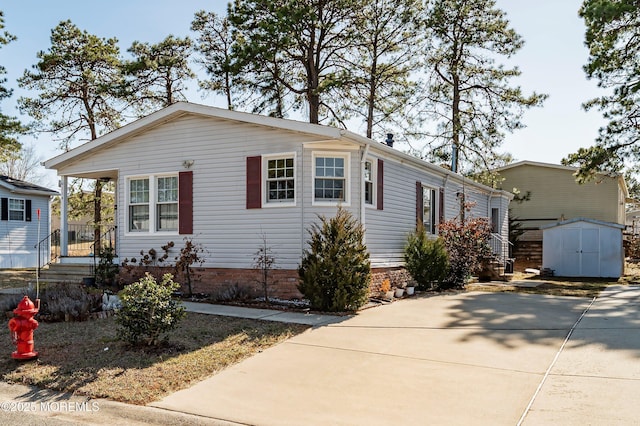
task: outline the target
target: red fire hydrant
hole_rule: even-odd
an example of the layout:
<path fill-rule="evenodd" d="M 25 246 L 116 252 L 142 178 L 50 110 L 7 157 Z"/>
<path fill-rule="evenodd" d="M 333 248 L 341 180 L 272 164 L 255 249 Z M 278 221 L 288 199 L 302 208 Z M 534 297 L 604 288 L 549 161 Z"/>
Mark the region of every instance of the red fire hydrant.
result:
<path fill-rule="evenodd" d="M 8 324 L 12 338 L 13 344 L 17 346 L 17 350 L 12 353 L 12 358 L 19 360 L 29 360 L 37 357 L 38 353 L 34 349 L 33 331 L 38 327 L 38 323 L 33 317 L 37 314 L 39 310 L 29 298 L 26 294 L 14 311 L 15 317 L 11 319 Z"/>

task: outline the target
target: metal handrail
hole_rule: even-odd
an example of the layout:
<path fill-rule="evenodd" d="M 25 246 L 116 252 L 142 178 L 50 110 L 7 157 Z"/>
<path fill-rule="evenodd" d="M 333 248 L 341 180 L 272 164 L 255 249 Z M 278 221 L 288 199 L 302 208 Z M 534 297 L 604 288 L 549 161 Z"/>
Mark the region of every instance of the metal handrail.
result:
<path fill-rule="evenodd" d="M 112 250 L 114 250 L 115 242 L 116 230 L 117 226 L 112 226 L 105 231 L 99 238 L 90 245 L 90 249 L 93 256 L 93 260 L 90 273 L 91 275 L 95 275 L 96 267 L 97 267 L 96 260 L 101 254 L 103 248 L 107 247 Z M 103 240 L 107 242 L 107 244 L 102 244 Z M 95 249 L 98 244 L 98 250 Z M 113 256 L 116 256 L 115 252 Z"/>
<path fill-rule="evenodd" d="M 60 229 L 56 229 L 46 237 L 42 239 L 33 247 L 37 249 L 37 278 L 41 277 L 41 269 L 50 264 L 60 256 Z"/>
<path fill-rule="evenodd" d="M 506 269 L 507 264 L 512 262 L 516 259 L 511 258 L 510 254 L 514 245 L 511 241 L 502 237 L 501 235 L 496 233 L 491 233 L 491 240 L 490 244 L 493 252 L 499 262 L 503 264 L 501 265 Z"/>

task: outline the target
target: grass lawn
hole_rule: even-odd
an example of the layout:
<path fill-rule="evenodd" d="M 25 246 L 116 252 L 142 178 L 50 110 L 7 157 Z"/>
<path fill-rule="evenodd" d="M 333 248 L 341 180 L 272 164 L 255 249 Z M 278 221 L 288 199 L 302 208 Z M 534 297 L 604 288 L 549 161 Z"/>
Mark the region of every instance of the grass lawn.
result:
<path fill-rule="evenodd" d="M 308 326 L 188 313 L 179 327 L 169 334 L 168 342 L 160 348 L 131 348 L 116 339 L 116 325 L 113 317 L 85 322 L 42 323 L 34 333 L 35 347 L 39 354 L 39 359 L 27 362 L 17 362 L 10 357 L 13 346 L 8 343 L 3 346 L 6 353 L 0 359 L 0 380 L 11 383 L 33 385 L 43 388 L 136 404 L 146 404 L 160 399 L 169 393 L 185 388 L 230 366 L 252 355 L 306 330 Z"/>

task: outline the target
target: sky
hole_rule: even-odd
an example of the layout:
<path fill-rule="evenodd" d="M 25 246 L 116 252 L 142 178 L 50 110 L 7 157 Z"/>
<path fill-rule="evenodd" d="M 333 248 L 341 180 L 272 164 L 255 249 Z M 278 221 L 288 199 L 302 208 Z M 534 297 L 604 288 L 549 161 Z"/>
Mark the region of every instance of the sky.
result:
<path fill-rule="evenodd" d="M 582 0 L 496 0 L 497 6 L 505 11 L 512 27 L 521 35 L 525 42 L 524 47 L 505 64 L 518 67 L 523 74 L 512 82 L 521 86 L 525 95 L 533 91 L 549 94 L 548 98 L 542 107 L 527 110 L 522 119 L 526 128 L 507 135 L 501 150 L 511 153 L 517 161 L 526 160 L 559 164 L 562 159 L 579 148 L 592 145 L 604 121 L 598 111 L 585 112 L 581 106 L 584 102 L 601 94 L 595 81 L 588 81 L 582 68 L 589 55 L 584 43 L 584 25 L 577 13 Z M 227 0 L 153 0 L 113 0 L 106 2 L 95 0 L 0 0 L 0 8 L 4 13 L 5 29 L 19 39 L 0 49 L 0 62 L 7 70 L 7 86 L 14 89 L 13 96 L 0 104 L 0 108 L 4 114 L 15 116 L 28 123 L 31 118 L 20 115 L 16 107 L 18 96 L 34 96 L 17 87 L 16 79 L 37 63 L 37 51 L 49 50 L 51 30 L 61 21 L 69 19 L 81 29 L 104 38 L 117 37 L 123 56 L 133 41 L 157 43 L 170 34 L 181 37 L 194 35 L 189 29 L 196 10 L 206 10 L 225 15 Z M 58 154 L 57 145 L 48 135 L 41 135 L 35 140 L 21 140 L 21 142 L 35 143 L 38 153 L 46 160 Z M 190 102 L 225 107 L 225 102 L 212 96 L 204 97 L 194 84 L 186 94 Z M 48 172 L 45 183 L 54 188 L 57 181 L 53 172 Z M 196 64 L 193 71 L 202 75 Z"/>

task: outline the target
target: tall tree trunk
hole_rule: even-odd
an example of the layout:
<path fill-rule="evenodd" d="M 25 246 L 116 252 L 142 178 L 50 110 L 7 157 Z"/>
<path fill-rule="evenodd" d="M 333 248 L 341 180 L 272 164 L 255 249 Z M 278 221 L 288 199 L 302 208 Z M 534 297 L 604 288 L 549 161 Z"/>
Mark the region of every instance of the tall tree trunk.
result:
<path fill-rule="evenodd" d="M 460 108 L 460 85 L 459 78 L 455 73 L 453 76 L 453 90 L 452 113 L 452 161 L 451 168 L 453 172 L 457 173 L 459 164 L 459 156 L 458 158 L 460 144 L 461 122 L 459 106 Z"/>
<path fill-rule="evenodd" d="M 103 184 L 98 178 L 96 181 L 94 195 L 94 255 L 99 255 L 101 250 L 101 221 L 102 223 L 101 214 L 101 204 L 102 190 Z"/>
<path fill-rule="evenodd" d="M 372 136 L 373 119 L 374 115 L 374 109 L 376 98 L 376 88 L 377 58 L 377 51 L 374 46 L 373 62 L 372 62 L 369 85 L 369 92 L 367 102 L 367 125 L 366 134 L 367 138 L 371 138 Z"/>

